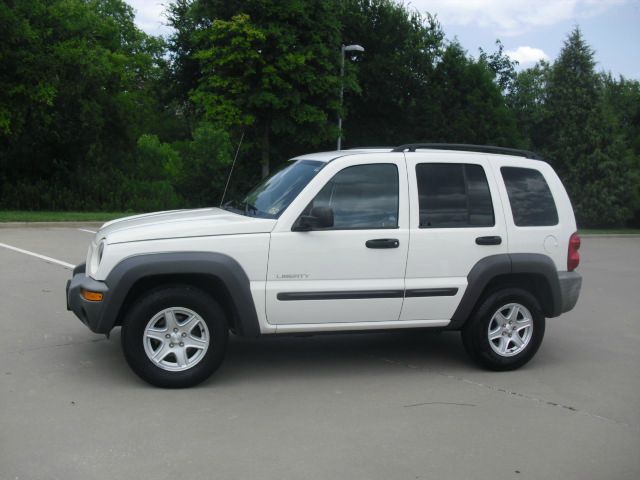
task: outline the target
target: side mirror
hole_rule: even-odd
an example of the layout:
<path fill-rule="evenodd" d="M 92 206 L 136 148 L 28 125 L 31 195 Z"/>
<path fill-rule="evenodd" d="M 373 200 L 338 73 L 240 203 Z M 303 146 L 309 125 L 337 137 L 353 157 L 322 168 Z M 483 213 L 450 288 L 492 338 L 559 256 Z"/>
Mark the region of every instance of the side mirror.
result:
<path fill-rule="evenodd" d="M 301 215 L 292 228 L 293 231 L 309 231 L 315 229 L 328 228 L 334 226 L 334 215 L 333 210 L 329 207 L 313 207 L 309 215 Z"/>

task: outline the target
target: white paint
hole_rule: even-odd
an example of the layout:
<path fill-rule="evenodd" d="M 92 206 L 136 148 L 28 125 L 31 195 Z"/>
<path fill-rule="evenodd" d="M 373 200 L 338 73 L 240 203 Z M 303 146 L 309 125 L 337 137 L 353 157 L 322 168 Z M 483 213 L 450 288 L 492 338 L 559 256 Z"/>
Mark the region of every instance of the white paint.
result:
<path fill-rule="evenodd" d="M 97 232 L 92 230 L 80 228 L 78 228 L 78 230 L 84 232 L 92 234 L 98 233 Z"/>
<path fill-rule="evenodd" d="M 407 264 L 405 285 L 407 289 L 458 288 L 458 294 L 451 296 L 409 297 L 405 299 L 400 320 L 435 320 L 452 317 L 467 286 L 467 276 L 475 264 L 487 256 L 507 253 L 507 231 L 501 205 L 501 201 L 489 159 L 486 155 L 464 152 L 427 150 L 406 153 L 411 212 L 410 229 L 410 249 Z M 484 171 L 488 184 L 494 209 L 494 225 L 485 227 L 441 228 L 420 228 L 420 205 L 416 171 L 418 165 L 433 163 L 479 165 Z M 499 236 L 504 241 L 499 245 L 476 245 L 476 238 L 484 236 Z"/>
<path fill-rule="evenodd" d="M 336 152 L 311 155 L 307 158 L 333 159 L 312 179 L 277 220 L 251 218 L 214 208 L 154 213 L 125 218 L 105 224 L 91 243 L 87 259 L 87 275 L 101 282 L 119 262 L 134 255 L 176 252 L 218 252 L 233 258 L 247 274 L 261 333 L 303 332 L 447 326 L 467 287 L 467 277 L 473 265 L 486 256 L 508 253 L 533 253 L 547 255 L 561 271 L 565 268 L 568 240 L 577 227 L 569 199 L 558 177 L 547 163 L 516 156 L 440 150 L 419 150 L 415 152 L 355 152 L 336 158 Z M 350 166 L 376 163 L 397 165 L 399 177 L 398 229 L 361 230 L 292 231 L 292 225 L 309 204 L 336 173 Z M 419 229 L 419 198 L 415 170 L 418 163 L 458 163 L 479 165 L 484 169 L 491 194 L 496 223 L 491 227 Z M 545 227 L 519 227 L 515 225 L 500 168 L 509 166 L 538 170 L 546 180 L 557 205 L 559 225 Z M 387 290 L 398 291 L 425 288 L 458 288 L 456 296 L 426 297 L 280 301 L 276 295 L 281 292 L 299 293 L 306 292 Z M 365 241 L 377 238 L 396 238 L 400 242 L 397 249 L 368 249 Z M 480 236 L 501 236 L 501 245 L 477 245 L 474 240 Z M 545 251 L 545 238 L 552 235 L 559 245 L 550 252 Z M 98 263 L 96 239 L 105 242 L 102 258 Z"/>
<path fill-rule="evenodd" d="M 576 223 L 570 200 L 559 178 L 550 165 L 543 161 L 534 161 L 519 157 L 511 157 L 504 155 L 492 155 L 491 163 L 497 182 L 508 233 L 508 253 L 530 253 L 546 255 L 552 259 L 559 271 L 566 271 L 568 245 L 570 237 L 577 229 Z M 546 181 L 553 197 L 558 214 L 559 220 L 558 224 L 553 226 L 516 226 L 514 222 L 508 195 L 501 173 L 501 167 L 515 167 L 538 170 Z M 551 253 L 545 250 L 545 238 L 550 235 L 554 236 L 558 243 Z"/>
<path fill-rule="evenodd" d="M 245 234 L 266 233 L 272 230 L 276 222 L 276 220 L 242 216 L 216 207 L 190 210 L 178 210 L 162 212 L 156 212 L 118 219 L 104 224 L 100 229 L 100 238 L 108 238 L 109 244 L 168 239 L 220 236 L 230 234 L 236 235 Z"/>
<path fill-rule="evenodd" d="M 275 327 L 268 324 L 266 320 L 265 295 L 265 281 L 267 270 L 267 261 L 269 254 L 269 233 L 262 234 L 230 235 L 220 235 L 186 238 L 172 238 L 149 241 L 141 241 L 112 244 L 108 244 L 105 248 L 102 260 L 95 272 L 87 270 L 88 275 L 98 281 L 104 281 L 111 270 L 121 261 L 130 256 L 146 254 L 177 252 L 219 252 L 229 256 L 239 263 L 249 279 L 251 292 L 262 333 L 275 333 Z M 91 265 L 93 252 L 97 248 L 93 241 L 88 254 L 87 268 Z"/>
<path fill-rule="evenodd" d="M 559 246 L 559 243 L 556 237 L 552 235 L 548 235 L 544 240 L 544 248 L 547 253 L 551 254 L 555 254 Z"/>
<path fill-rule="evenodd" d="M 339 158 L 325 166 L 284 212 L 271 235 L 266 292 L 267 317 L 270 324 L 282 325 L 287 324 L 303 324 L 348 323 L 398 321 L 404 298 L 341 299 L 281 301 L 276 296 L 279 292 L 300 293 L 312 291 L 337 291 L 404 290 L 405 267 L 409 245 L 409 220 L 406 164 L 403 153 L 367 153 L 360 155 L 351 155 Z M 336 230 L 301 232 L 292 230 L 293 224 L 321 189 L 337 174 L 345 168 L 373 164 L 389 164 L 397 166 L 399 182 L 398 228 L 386 229 Z M 399 240 L 399 248 L 373 249 L 365 247 L 367 240 L 391 238 Z M 299 279 L 285 278 L 292 275 L 300 275 Z"/>
<path fill-rule="evenodd" d="M 72 270 L 75 266 L 66 262 L 59 260 L 33 252 L 2 243 L 0 243 L 0 247 L 4 247 L 4 248 L 28 255 L 41 259 L 48 262 L 63 266 L 65 268 Z"/>

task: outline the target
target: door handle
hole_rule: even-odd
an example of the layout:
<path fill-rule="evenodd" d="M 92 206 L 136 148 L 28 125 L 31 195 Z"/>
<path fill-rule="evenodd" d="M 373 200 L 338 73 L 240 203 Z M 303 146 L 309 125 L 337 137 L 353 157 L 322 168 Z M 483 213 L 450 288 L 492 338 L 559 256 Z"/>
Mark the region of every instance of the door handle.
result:
<path fill-rule="evenodd" d="M 482 237 L 477 237 L 475 241 L 477 245 L 499 245 L 503 242 L 500 236 L 484 236 Z"/>
<path fill-rule="evenodd" d="M 373 239 L 372 240 L 368 240 L 365 244 L 367 248 L 377 249 L 388 248 L 399 248 L 399 239 Z"/>

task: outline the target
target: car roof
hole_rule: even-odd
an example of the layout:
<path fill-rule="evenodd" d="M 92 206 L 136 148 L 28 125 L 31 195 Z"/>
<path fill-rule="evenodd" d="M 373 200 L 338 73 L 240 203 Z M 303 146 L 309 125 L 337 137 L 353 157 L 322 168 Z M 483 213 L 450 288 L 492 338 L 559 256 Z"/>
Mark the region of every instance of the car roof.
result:
<path fill-rule="evenodd" d="M 382 147 L 380 148 L 376 147 L 374 148 L 358 148 L 352 149 L 320 152 L 298 156 L 291 159 L 292 160 L 311 160 L 325 162 L 329 162 L 337 158 L 358 154 L 375 153 L 390 153 L 394 147 Z"/>
<path fill-rule="evenodd" d="M 292 158 L 291 161 L 304 160 L 310 160 L 328 163 L 338 158 L 355 155 L 378 153 L 385 153 L 400 152 L 396 147 L 361 147 L 352 149 L 320 152 L 302 155 Z M 415 151 L 431 155 L 467 155 L 471 156 L 486 155 L 492 158 L 499 158 L 510 157 L 524 160 L 525 158 L 506 150 L 504 153 L 492 152 L 480 152 L 471 150 L 447 148 L 438 149 L 437 147 L 422 148 L 418 147 Z"/>

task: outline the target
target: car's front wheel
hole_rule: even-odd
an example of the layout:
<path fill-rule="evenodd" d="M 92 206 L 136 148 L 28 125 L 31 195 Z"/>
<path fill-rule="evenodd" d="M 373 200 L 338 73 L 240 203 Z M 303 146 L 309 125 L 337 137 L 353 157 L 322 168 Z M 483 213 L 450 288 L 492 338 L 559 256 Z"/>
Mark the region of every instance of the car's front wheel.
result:
<path fill-rule="evenodd" d="M 193 386 L 207 379 L 221 364 L 225 355 L 228 338 L 227 320 L 223 311 L 214 299 L 199 289 L 189 286 L 169 286 L 156 289 L 138 299 L 126 313 L 122 328 L 122 346 L 127 361 L 134 372 L 150 384 L 167 388 L 181 388 Z"/>
<path fill-rule="evenodd" d="M 462 339 L 466 351 L 477 363 L 492 370 L 511 370 L 519 368 L 530 360 L 536 353 L 543 339 L 545 327 L 545 320 L 544 315 L 536 298 L 527 291 L 517 288 L 505 288 L 489 295 L 484 299 L 475 313 L 465 325 L 462 331 Z"/>

